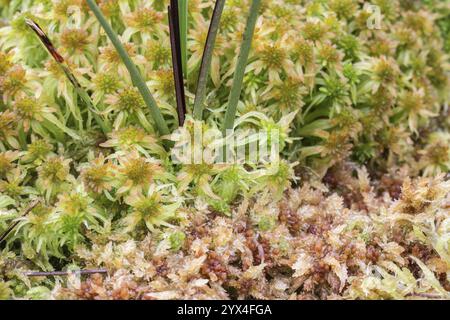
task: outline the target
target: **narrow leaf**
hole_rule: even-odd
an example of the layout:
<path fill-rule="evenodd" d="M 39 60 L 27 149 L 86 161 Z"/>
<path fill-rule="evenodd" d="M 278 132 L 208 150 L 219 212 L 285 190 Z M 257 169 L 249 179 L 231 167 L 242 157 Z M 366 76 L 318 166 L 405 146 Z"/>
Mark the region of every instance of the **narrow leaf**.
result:
<path fill-rule="evenodd" d="M 169 135 L 169 130 L 165 121 L 155 100 L 149 90 L 139 71 L 127 53 L 124 47 L 110 25 L 105 18 L 94 0 L 87 0 L 88 5 L 105 31 L 108 37 L 119 54 L 128 71 L 130 74 L 133 84 L 140 92 L 146 104 L 149 108 L 158 130 L 161 135 Z"/>
<path fill-rule="evenodd" d="M 230 92 L 228 106 L 226 111 L 223 131 L 224 135 L 227 129 L 233 129 L 236 111 L 240 96 L 246 67 L 251 46 L 256 22 L 261 4 L 261 0 L 253 0 L 251 6 L 245 29 L 235 72 L 233 78 L 232 86 Z"/>
<path fill-rule="evenodd" d="M 201 121 L 204 105 L 204 101 L 206 93 L 206 88 L 208 77 L 209 72 L 211 65 L 212 58 L 214 46 L 217 34 L 219 28 L 220 20 L 223 10 L 225 4 L 225 0 L 216 0 L 216 1 L 211 21 L 208 32 L 203 54 L 197 85 L 196 93 L 194 103 L 194 118 Z"/>

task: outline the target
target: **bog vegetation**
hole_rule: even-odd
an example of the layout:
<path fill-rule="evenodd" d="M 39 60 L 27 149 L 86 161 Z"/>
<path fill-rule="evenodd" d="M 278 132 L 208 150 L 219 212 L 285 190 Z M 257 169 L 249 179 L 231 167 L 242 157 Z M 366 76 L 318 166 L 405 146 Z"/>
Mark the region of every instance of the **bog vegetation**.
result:
<path fill-rule="evenodd" d="M 169 299 L 190 298 L 250 299 L 450 299 L 450 132 L 450 57 L 450 1 L 399 0 L 189 0 L 179 1 L 156 0 L 0 0 L 0 299 Z M 205 130 L 279 131 L 280 163 L 262 162 L 255 164 L 173 164 L 170 151 L 174 144 L 187 143 L 187 135 L 171 136 L 181 126 L 181 133 L 192 132 L 195 125 Z"/>

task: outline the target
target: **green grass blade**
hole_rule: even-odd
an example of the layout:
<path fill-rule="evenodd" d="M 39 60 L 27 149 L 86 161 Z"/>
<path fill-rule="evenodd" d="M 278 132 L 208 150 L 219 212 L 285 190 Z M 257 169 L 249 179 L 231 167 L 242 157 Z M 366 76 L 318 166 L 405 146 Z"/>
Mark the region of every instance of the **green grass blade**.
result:
<path fill-rule="evenodd" d="M 180 34 L 180 38 L 182 62 L 182 67 L 185 80 L 186 79 L 187 79 L 188 74 L 187 65 L 187 45 L 188 23 L 188 0 L 179 0 L 179 16 Z"/>
<path fill-rule="evenodd" d="M 229 97 L 228 106 L 226 112 L 223 130 L 224 135 L 227 129 L 233 129 L 237 106 L 238 104 L 242 88 L 243 81 L 248 58 L 251 47 L 256 22 L 261 4 L 261 0 L 253 0 L 251 6 L 245 29 L 235 72 Z"/>
<path fill-rule="evenodd" d="M 128 55 L 124 47 L 117 36 L 105 18 L 94 0 L 87 0 L 88 5 L 105 31 L 109 39 L 110 39 L 130 74 L 134 86 L 138 89 L 150 111 L 158 130 L 161 135 L 165 135 L 169 134 L 169 129 L 156 103 L 140 73 L 136 66 Z"/>
<path fill-rule="evenodd" d="M 206 88 L 208 77 L 209 72 L 211 64 L 214 46 L 219 27 L 221 17 L 225 3 L 225 0 L 216 0 L 216 2 L 207 37 L 203 54 L 199 75 L 197 85 L 196 93 L 194 103 L 194 118 L 201 121 L 204 105 L 204 101 L 206 93 Z"/>

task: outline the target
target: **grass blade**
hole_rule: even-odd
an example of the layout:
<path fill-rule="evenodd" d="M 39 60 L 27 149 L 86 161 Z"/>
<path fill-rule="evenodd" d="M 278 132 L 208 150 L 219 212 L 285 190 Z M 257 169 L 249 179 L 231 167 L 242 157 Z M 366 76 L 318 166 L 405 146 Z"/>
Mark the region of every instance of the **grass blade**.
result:
<path fill-rule="evenodd" d="M 204 101 L 206 93 L 206 87 L 213 53 L 214 45 L 219 27 L 221 17 L 225 3 L 225 0 L 216 0 L 216 1 L 211 21 L 209 28 L 202 59 L 197 85 L 196 93 L 194 103 L 194 118 L 201 121 L 204 105 Z"/>
<path fill-rule="evenodd" d="M 187 62 L 187 44 L 188 22 L 188 0 L 179 0 L 179 16 L 180 34 L 181 56 L 183 73 L 186 80 L 188 75 Z"/>
<path fill-rule="evenodd" d="M 225 134 L 227 129 L 233 129 L 237 106 L 238 104 L 242 88 L 243 81 L 248 58 L 252 42 L 256 22 L 261 4 L 261 0 L 253 0 L 251 6 L 245 29 L 235 72 L 233 78 L 232 85 L 229 97 L 228 106 L 226 111 L 223 132 Z"/>
<path fill-rule="evenodd" d="M 41 42 L 56 62 L 62 69 L 64 73 L 75 89 L 76 92 L 82 99 L 87 105 L 92 112 L 95 120 L 100 126 L 105 134 L 111 131 L 110 126 L 104 122 L 98 114 L 88 93 L 84 90 L 71 71 L 69 67 L 62 56 L 58 53 L 51 41 L 42 29 L 36 22 L 28 18 L 24 20 L 28 26 L 33 30 L 40 40 Z"/>
<path fill-rule="evenodd" d="M 178 117 L 179 125 L 183 126 L 185 118 L 186 110 L 186 105 L 184 88 L 183 73 L 181 53 L 180 38 L 180 30 L 178 14 L 178 4 L 177 0 L 171 0 L 171 4 L 168 8 L 169 25 L 170 33 L 170 37 L 172 57 L 173 70 L 175 87 Z"/>
<path fill-rule="evenodd" d="M 105 31 L 108 37 L 119 54 L 128 71 L 129 72 L 134 86 L 138 89 L 150 111 L 158 130 L 161 135 L 169 135 L 169 130 L 165 121 L 155 100 L 151 94 L 139 71 L 136 66 L 128 55 L 124 47 L 117 36 L 105 18 L 94 0 L 87 0 L 88 5 Z"/>

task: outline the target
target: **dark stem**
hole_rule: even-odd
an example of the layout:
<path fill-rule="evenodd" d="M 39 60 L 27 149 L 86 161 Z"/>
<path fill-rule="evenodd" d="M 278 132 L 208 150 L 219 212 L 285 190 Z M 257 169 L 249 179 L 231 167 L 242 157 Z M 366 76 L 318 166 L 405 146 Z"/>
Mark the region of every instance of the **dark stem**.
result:
<path fill-rule="evenodd" d="M 186 108 L 185 93 L 184 89 L 183 74 L 183 70 L 181 54 L 180 27 L 179 23 L 178 0 L 171 0 L 171 4 L 168 8 L 168 13 L 170 33 L 170 37 L 172 57 L 173 72 L 174 78 L 176 97 L 179 126 L 183 126 L 185 120 Z"/>

